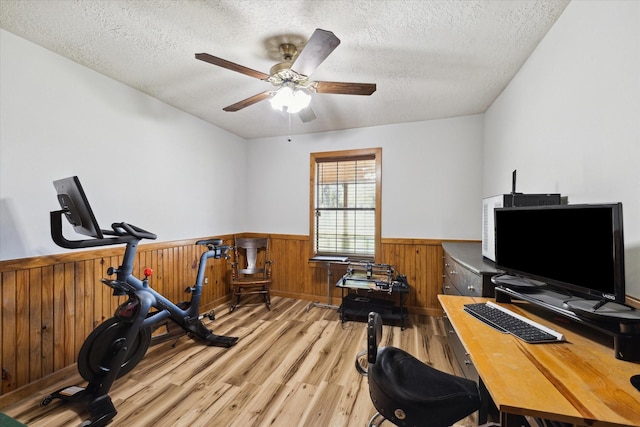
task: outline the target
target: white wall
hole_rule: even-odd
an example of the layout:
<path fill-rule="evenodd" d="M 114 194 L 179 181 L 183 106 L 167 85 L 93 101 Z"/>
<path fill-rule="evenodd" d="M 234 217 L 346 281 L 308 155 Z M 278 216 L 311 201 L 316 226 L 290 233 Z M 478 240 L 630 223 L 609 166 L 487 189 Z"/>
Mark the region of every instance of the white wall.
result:
<path fill-rule="evenodd" d="M 640 60 L 640 2 L 573 1 L 505 91 L 485 115 L 295 136 L 290 143 L 284 137 L 246 141 L 6 32 L 0 29 L 0 260 L 63 252 L 49 238 L 48 212 L 57 208 L 52 180 L 79 174 L 103 229 L 115 221 L 128 221 L 157 233 L 161 241 L 246 231 L 298 234 L 308 234 L 309 153 L 365 147 L 383 147 L 383 202 L 382 237 L 480 239 L 480 198 L 510 191 L 511 170 L 517 169 L 519 192 L 561 192 L 573 203 L 620 201 L 624 203 L 627 283 L 628 293 L 640 298 Z"/>
<path fill-rule="evenodd" d="M 485 115 L 483 196 L 498 194 L 509 190 L 511 170 L 518 169 L 518 192 L 558 192 L 568 197 L 570 203 L 622 202 L 624 211 L 624 229 L 627 294 L 640 298 L 640 1 L 572 1 L 514 79 Z"/>
<path fill-rule="evenodd" d="M 247 220 L 248 231 L 293 234 L 309 234 L 309 195 L 310 153 L 382 146 L 382 238 L 410 238 L 481 239 L 481 192 L 483 115 L 475 115 L 448 119 L 294 136 L 291 143 L 285 137 L 251 140 L 248 162 L 250 188 L 248 192 L 250 210 Z"/>
<path fill-rule="evenodd" d="M 482 162 L 482 115 L 423 122 L 296 136 L 288 143 L 285 137 L 246 141 L 0 29 L 0 260 L 36 256 L 65 251 L 52 243 L 49 233 L 49 211 L 58 209 L 52 180 L 78 174 L 102 229 L 114 222 L 127 221 L 156 233 L 162 241 L 247 231 L 306 235 L 309 230 L 309 153 L 368 147 L 383 147 L 383 201 L 382 237 L 479 239 Z"/>
<path fill-rule="evenodd" d="M 79 176 L 101 227 L 108 228 L 112 222 L 126 221 L 157 233 L 159 241 L 164 241 L 230 233 L 245 229 L 244 218 L 236 213 L 244 210 L 244 199 L 238 198 L 229 178 L 239 169 L 242 177 L 247 142 L 242 139 L 5 31 L 0 29 L 0 260 L 12 259 L 64 252 L 51 241 L 49 229 L 49 211 L 59 209 L 52 181 L 72 175 Z"/>

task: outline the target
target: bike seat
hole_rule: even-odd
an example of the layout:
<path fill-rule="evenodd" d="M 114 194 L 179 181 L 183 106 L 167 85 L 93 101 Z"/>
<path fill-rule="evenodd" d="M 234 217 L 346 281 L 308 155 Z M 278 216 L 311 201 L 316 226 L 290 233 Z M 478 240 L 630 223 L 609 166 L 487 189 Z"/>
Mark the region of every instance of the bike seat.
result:
<path fill-rule="evenodd" d="M 201 245 L 210 246 L 208 245 L 218 246 L 222 244 L 224 240 L 220 239 L 206 239 L 204 240 L 200 240 L 196 242 L 196 245 Z"/>

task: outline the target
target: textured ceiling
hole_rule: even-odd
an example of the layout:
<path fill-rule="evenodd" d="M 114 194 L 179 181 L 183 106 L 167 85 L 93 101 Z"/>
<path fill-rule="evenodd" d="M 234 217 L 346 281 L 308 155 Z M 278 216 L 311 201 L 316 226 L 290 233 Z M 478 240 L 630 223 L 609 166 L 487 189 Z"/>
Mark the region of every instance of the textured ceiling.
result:
<path fill-rule="evenodd" d="M 27 1 L 0 0 L 0 27 L 235 134 L 248 139 L 410 122 L 482 113 L 488 108 L 513 77 L 565 8 L 569 1 L 527 0 L 357 1 L 297 1 L 257 0 L 181 1 L 159 0 L 122 1 L 88 0 L 49 0 Z M 314 94 L 311 105 L 318 119 L 308 123 L 274 110 L 264 101 L 236 112 L 224 112 L 222 108 L 273 87 L 269 83 L 197 60 L 193 54 L 205 52 L 265 73 L 280 60 L 277 47 L 284 41 L 302 45 L 317 27 L 334 32 L 342 42 L 311 75 L 312 80 L 377 83 L 377 91 L 370 96 Z"/>

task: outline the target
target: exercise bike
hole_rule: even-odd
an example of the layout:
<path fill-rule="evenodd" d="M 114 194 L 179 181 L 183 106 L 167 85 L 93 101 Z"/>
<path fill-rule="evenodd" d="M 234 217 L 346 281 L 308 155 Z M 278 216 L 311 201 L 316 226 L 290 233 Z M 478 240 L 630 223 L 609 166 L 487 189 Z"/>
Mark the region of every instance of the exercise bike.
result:
<path fill-rule="evenodd" d="M 114 296 L 128 296 L 127 300 L 116 309 L 114 316 L 103 322 L 88 335 L 79 352 L 77 365 L 80 374 L 88 383 L 87 387 L 72 386 L 61 389 L 49 395 L 40 404 L 45 407 L 54 399 L 87 404 L 91 420 L 83 421 L 83 426 L 99 427 L 108 424 L 117 413 L 108 393 L 115 380 L 130 372 L 143 358 L 149 346 L 185 334 L 206 345 L 229 348 L 234 345 L 239 338 L 217 335 L 206 328 L 199 313 L 202 288 L 207 259 L 228 258 L 229 245 L 222 245 L 222 239 L 199 240 L 196 244 L 208 247 L 200 258 L 195 285 L 186 289 L 191 295 L 191 300 L 175 304 L 149 286 L 149 278 L 152 274 L 151 269 L 144 269 L 144 279 L 139 279 L 132 274 L 138 243 L 144 239 L 156 239 L 156 235 L 133 225 L 123 222 L 112 224 L 111 230 L 100 230 L 77 176 L 54 181 L 61 210 L 50 212 L 51 236 L 55 243 L 61 247 L 73 249 L 120 244 L 126 244 L 122 263 L 118 268 L 108 267 L 107 276 L 115 275 L 115 279 L 101 279 L 102 283 L 112 288 Z M 68 240 L 63 236 L 62 215 L 66 217 L 76 232 L 93 238 L 80 240 Z M 167 333 L 152 338 L 152 333 L 161 326 L 167 327 Z M 214 315 L 212 310 L 207 316 L 213 320 Z"/>

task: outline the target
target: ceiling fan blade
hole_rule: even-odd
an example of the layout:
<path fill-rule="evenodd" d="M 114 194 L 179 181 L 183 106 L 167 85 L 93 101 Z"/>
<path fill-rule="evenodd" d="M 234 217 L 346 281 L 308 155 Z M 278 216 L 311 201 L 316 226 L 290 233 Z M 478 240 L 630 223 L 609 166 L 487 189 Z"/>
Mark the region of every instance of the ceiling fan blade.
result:
<path fill-rule="evenodd" d="M 356 95 L 370 95 L 376 91 L 376 84 L 368 83 L 355 83 L 337 82 L 317 81 L 315 87 L 317 93 L 339 94 Z"/>
<path fill-rule="evenodd" d="M 270 97 L 271 97 L 272 91 L 265 91 L 231 105 L 222 109 L 225 111 L 230 112 L 234 112 L 254 104 Z"/>
<path fill-rule="evenodd" d="M 320 29 L 316 29 L 306 44 L 293 63 L 291 69 L 302 75 L 309 76 L 329 55 L 340 43 L 340 40 L 330 31 Z"/>
<path fill-rule="evenodd" d="M 314 112 L 311 108 L 310 106 L 307 107 L 298 112 L 298 115 L 303 123 L 307 123 L 312 121 L 316 119 L 317 118 Z"/>
<path fill-rule="evenodd" d="M 194 55 L 197 59 L 234 71 L 256 78 L 263 80 L 267 79 L 270 75 L 249 68 L 217 57 L 211 55 L 206 53 L 199 53 Z"/>

